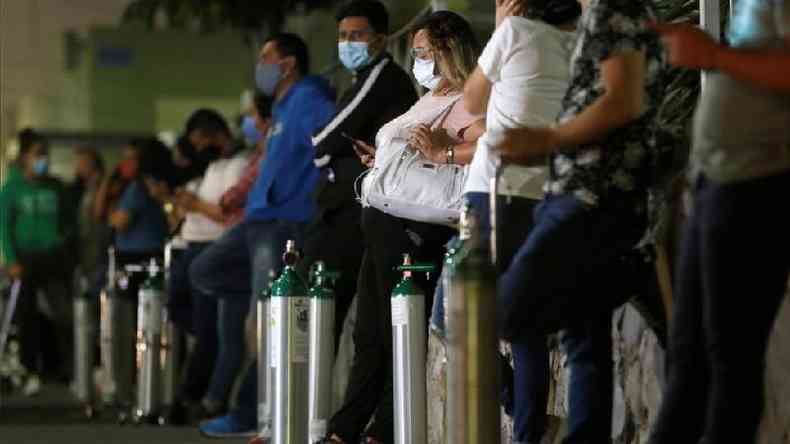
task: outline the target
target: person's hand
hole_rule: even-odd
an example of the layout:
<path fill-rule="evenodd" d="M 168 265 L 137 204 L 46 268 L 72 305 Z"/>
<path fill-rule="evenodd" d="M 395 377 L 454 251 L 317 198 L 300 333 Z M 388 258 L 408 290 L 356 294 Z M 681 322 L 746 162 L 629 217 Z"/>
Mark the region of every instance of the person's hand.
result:
<path fill-rule="evenodd" d="M 371 168 L 374 166 L 376 148 L 360 140 L 354 140 L 353 147 L 360 160 L 366 167 Z"/>
<path fill-rule="evenodd" d="M 195 211 L 197 204 L 199 200 L 196 194 L 186 190 L 182 189 L 177 192 L 175 198 L 175 202 L 178 207 L 183 209 L 189 212 Z"/>
<path fill-rule="evenodd" d="M 453 142 L 444 130 L 433 130 L 426 125 L 421 124 L 413 127 L 409 141 L 410 145 L 422 153 L 425 158 L 437 163 L 444 163 L 446 160 L 446 147 Z"/>
<path fill-rule="evenodd" d="M 521 16 L 524 12 L 523 0 L 496 0 L 495 25 L 497 29 L 506 18 L 512 16 Z"/>
<path fill-rule="evenodd" d="M 494 149 L 500 156 L 503 162 L 506 163 L 529 166 L 542 164 L 546 158 L 556 147 L 556 135 L 553 129 L 549 128 L 525 128 L 512 129 L 504 131 L 497 135 L 494 145 Z"/>
<path fill-rule="evenodd" d="M 716 67 L 716 55 L 720 49 L 720 44 L 698 27 L 688 24 L 662 24 L 654 23 L 649 26 L 660 35 L 668 54 L 669 62 L 673 65 L 691 69 L 711 70 Z"/>
<path fill-rule="evenodd" d="M 7 270 L 10 277 L 15 280 L 23 278 L 22 277 L 24 272 L 24 268 L 19 263 L 15 263 L 11 265 L 10 265 Z"/>
<path fill-rule="evenodd" d="M 163 181 L 156 180 L 147 176 L 144 181 L 150 195 L 156 200 L 163 203 L 167 200 L 171 193 L 168 185 Z"/>

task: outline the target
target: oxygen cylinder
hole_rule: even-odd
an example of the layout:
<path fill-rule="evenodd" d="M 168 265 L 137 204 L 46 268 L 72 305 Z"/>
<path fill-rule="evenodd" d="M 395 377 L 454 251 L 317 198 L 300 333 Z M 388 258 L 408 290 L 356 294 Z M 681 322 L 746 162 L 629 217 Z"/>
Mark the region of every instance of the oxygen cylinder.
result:
<path fill-rule="evenodd" d="M 139 289 L 137 324 L 136 347 L 137 379 L 137 397 L 134 418 L 136 422 L 155 422 L 161 406 L 161 379 L 160 352 L 162 328 L 162 312 L 164 297 L 164 285 L 161 267 L 152 259 L 147 268 L 148 272 L 148 278 Z"/>
<path fill-rule="evenodd" d="M 309 362 L 309 444 L 319 441 L 328 433 L 328 422 L 332 413 L 332 372 L 335 354 L 334 344 L 335 304 L 335 294 L 331 287 L 340 275 L 338 273 L 327 271 L 324 262 L 317 261 L 313 275 L 314 286 L 309 290 L 310 303 Z"/>
<path fill-rule="evenodd" d="M 74 389 L 76 397 L 84 407 L 86 416 L 92 417 L 94 413 L 93 367 L 95 360 L 95 330 L 96 326 L 95 313 L 95 305 L 87 293 L 87 283 L 84 278 L 78 278 L 77 290 L 73 303 L 74 331 Z"/>
<path fill-rule="evenodd" d="M 118 320 L 117 290 L 119 275 L 117 268 L 114 247 L 108 247 L 108 260 L 107 281 L 100 294 L 100 357 L 105 383 L 105 389 L 102 394 L 104 403 L 110 405 L 115 403 L 116 399 L 118 380 L 117 370 L 119 351 L 119 344 L 114 333 Z"/>
<path fill-rule="evenodd" d="M 167 304 L 163 304 L 162 315 L 162 329 L 160 349 L 161 353 L 161 400 L 163 413 L 171 407 L 175 400 L 179 382 L 182 339 L 182 332 L 171 319 Z M 169 275 L 171 269 L 174 250 L 178 249 L 172 240 L 166 244 L 164 251 L 164 276 L 163 280 L 165 287 L 164 295 L 169 295 L 167 288 L 170 282 Z M 159 423 L 164 425 L 167 421 L 165 414 L 159 416 Z"/>
<path fill-rule="evenodd" d="M 447 419 L 448 442 L 461 444 L 494 443 L 500 441 L 500 410 L 498 400 L 498 366 L 495 301 L 496 273 L 485 247 L 480 240 L 478 221 L 467 204 L 462 211 L 461 224 L 461 237 L 464 243 L 463 250 L 450 273 L 452 296 L 448 301 L 447 324 Z"/>
<path fill-rule="evenodd" d="M 414 282 L 412 276 L 415 272 L 431 273 L 435 266 L 428 264 L 413 264 L 410 255 L 405 254 L 403 264 L 396 269 L 403 273 L 403 278 L 393 290 L 391 301 L 393 348 L 394 438 L 395 444 L 427 443 L 426 367 L 425 363 L 426 355 L 427 329 L 425 309 L 425 294 Z"/>
<path fill-rule="evenodd" d="M 286 268 L 272 287 L 270 306 L 271 330 L 271 358 L 275 376 L 273 412 L 273 444 L 304 444 L 308 438 L 308 369 L 309 347 L 309 302 L 307 286 L 297 272 L 296 267 L 300 258 L 294 242 L 289 239 L 283 259 Z"/>
<path fill-rule="evenodd" d="M 270 317 L 269 307 L 272 287 L 277 276 L 274 270 L 269 270 L 269 285 L 258 296 L 256 301 L 257 321 L 256 335 L 257 339 L 258 403 L 258 434 L 263 443 L 272 438 L 272 407 L 274 382 L 270 356 L 271 352 L 271 337 L 269 333 Z"/>

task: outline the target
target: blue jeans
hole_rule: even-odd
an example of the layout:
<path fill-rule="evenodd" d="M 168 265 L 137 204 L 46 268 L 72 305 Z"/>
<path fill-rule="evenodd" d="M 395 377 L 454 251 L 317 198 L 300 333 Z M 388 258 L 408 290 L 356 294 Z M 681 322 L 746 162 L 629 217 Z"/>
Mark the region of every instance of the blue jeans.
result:
<path fill-rule="evenodd" d="M 538 443 L 546 431 L 546 409 L 550 385 L 549 356 L 546 336 L 536 335 L 512 344 L 514 363 L 512 384 L 507 383 L 508 375 L 503 375 L 503 389 L 512 393 L 503 393 L 506 411 L 511 407 L 507 398 L 512 397 L 512 414 L 514 422 L 513 439 L 515 443 Z M 537 201 L 524 198 L 499 196 L 498 201 L 498 270 L 504 271 L 519 247 L 525 240 L 533 224 L 533 212 Z M 467 193 L 465 197 L 478 217 L 481 239 L 486 247 L 490 247 L 490 193 Z M 443 334 L 444 326 L 444 293 L 441 278 L 436 289 L 432 317 L 433 328 Z M 505 362 L 501 367 L 509 372 L 509 363 Z"/>
<path fill-rule="evenodd" d="M 790 171 L 777 175 L 728 184 L 707 183 L 702 179 L 695 194 L 694 209 L 687 224 L 675 282 L 675 301 L 670 332 L 668 381 L 662 406 L 649 443 L 656 444 L 704 442 L 708 444 L 754 443 L 764 404 L 765 354 L 775 318 L 785 294 L 790 264 L 790 207 L 786 204 L 790 181 Z"/>
<path fill-rule="evenodd" d="M 216 379 L 218 390 L 226 387 L 225 398 L 244 360 L 245 354 L 244 324 L 251 299 L 268 286 L 268 270 L 278 271 L 282 268 L 281 257 L 288 239 L 294 239 L 299 246 L 303 238 L 304 224 L 290 221 L 272 220 L 268 221 L 245 221 L 232 228 L 194 260 L 190 270 L 192 286 L 208 297 L 220 299 L 225 307 L 221 307 L 220 336 L 220 350 L 209 393 L 213 393 L 214 379 Z M 236 409 L 231 412 L 239 422 L 254 428 L 257 421 L 257 370 L 255 364 L 247 370 L 238 394 Z M 223 347 L 226 354 L 223 359 Z"/>
<path fill-rule="evenodd" d="M 189 331 L 195 337 L 195 346 L 186 363 L 186 371 L 179 395 L 183 400 L 193 402 L 199 401 L 206 395 L 212 376 L 216 361 L 218 350 L 217 311 L 217 301 L 211 298 L 203 297 L 193 291 L 190 286 L 189 269 L 192 263 L 210 244 L 206 243 L 190 243 L 184 251 L 174 259 L 170 271 L 170 275 L 168 308 L 174 323 L 185 331 Z"/>
<path fill-rule="evenodd" d="M 629 260 L 635 254 L 633 249 L 645 228 L 644 220 L 632 211 L 628 200 L 613 200 L 613 204 L 590 207 L 570 195 L 547 196 L 535 210 L 535 225 L 500 279 L 498 287 L 498 314 L 504 337 L 514 343 L 534 343 L 547 334 L 563 329 L 561 345 L 568 358 L 567 363 L 570 370 L 569 405 L 569 428 L 563 443 L 610 443 L 612 402 L 611 311 L 626 300 L 633 290 Z"/>

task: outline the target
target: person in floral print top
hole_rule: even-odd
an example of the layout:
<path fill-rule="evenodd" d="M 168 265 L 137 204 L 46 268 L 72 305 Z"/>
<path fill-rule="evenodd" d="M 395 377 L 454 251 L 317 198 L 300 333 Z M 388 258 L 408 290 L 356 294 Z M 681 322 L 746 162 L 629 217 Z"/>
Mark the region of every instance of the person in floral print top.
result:
<path fill-rule="evenodd" d="M 652 270 L 635 248 L 646 228 L 647 189 L 651 183 L 657 150 L 653 135 L 663 91 L 664 55 L 658 38 L 648 26 L 657 19 L 651 0 L 581 0 L 583 14 L 578 27 L 577 43 L 571 61 L 571 79 L 557 124 L 553 127 L 512 129 L 499 133 L 496 148 L 504 163 L 534 165 L 549 162 L 550 170 L 545 197 L 535 210 L 535 225 L 499 281 L 497 307 L 503 337 L 512 341 L 524 341 L 533 336 L 562 330 L 561 341 L 570 371 L 568 431 L 563 443 L 611 443 L 612 397 L 611 312 L 647 281 Z"/>

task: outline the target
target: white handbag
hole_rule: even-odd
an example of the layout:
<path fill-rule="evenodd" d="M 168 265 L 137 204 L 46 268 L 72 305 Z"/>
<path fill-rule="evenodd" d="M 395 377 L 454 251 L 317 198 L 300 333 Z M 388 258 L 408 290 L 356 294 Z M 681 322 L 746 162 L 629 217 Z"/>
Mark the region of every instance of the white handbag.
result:
<path fill-rule="evenodd" d="M 377 150 L 373 168 L 366 172 L 361 189 L 361 201 L 364 206 L 371 206 L 396 217 L 422 222 L 447 225 L 454 225 L 459 218 L 462 204 L 462 194 L 468 171 L 468 167 L 452 164 L 442 164 L 433 162 L 425 158 L 420 151 L 411 147 L 408 142 L 411 131 L 416 125 L 425 124 L 433 128 L 440 125 L 462 96 L 452 96 L 443 104 L 429 110 L 415 111 L 413 109 L 385 125 L 377 134 L 376 141 Z"/>

